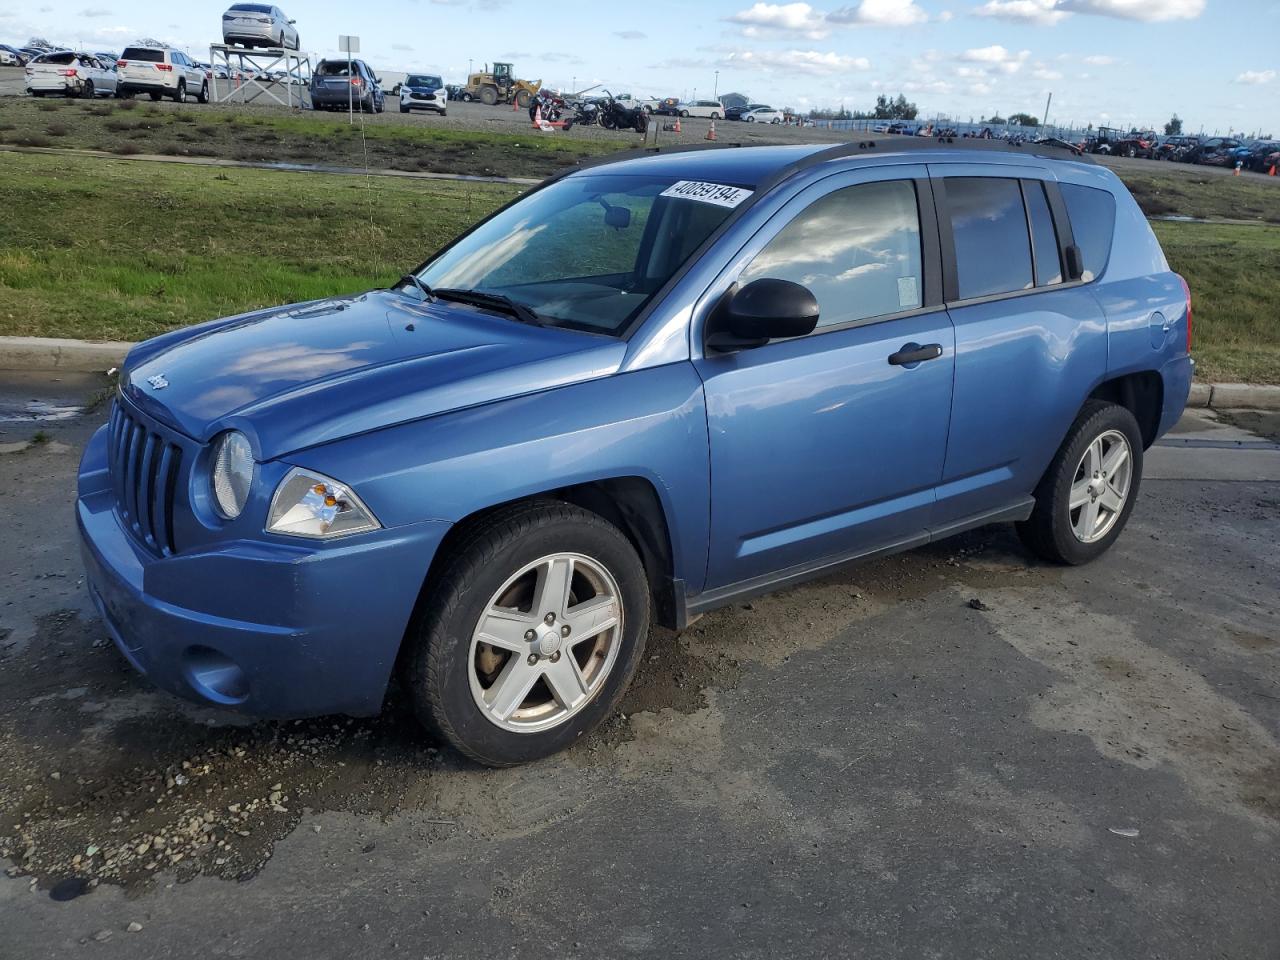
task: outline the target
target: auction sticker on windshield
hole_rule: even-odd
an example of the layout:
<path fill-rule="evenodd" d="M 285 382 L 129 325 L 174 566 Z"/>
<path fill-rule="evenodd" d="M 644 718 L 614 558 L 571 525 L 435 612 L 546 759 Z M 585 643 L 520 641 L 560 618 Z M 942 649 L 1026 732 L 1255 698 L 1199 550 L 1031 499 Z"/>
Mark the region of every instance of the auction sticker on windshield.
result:
<path fill-rule="evenodd" d="M 737 206 L 752 194 L 751 190 L 713 183 L 693 181 L 678 181 L 662 192 L 661 196 L 684 199 L 713 204 L 724 207 L 733 208 Z"/>

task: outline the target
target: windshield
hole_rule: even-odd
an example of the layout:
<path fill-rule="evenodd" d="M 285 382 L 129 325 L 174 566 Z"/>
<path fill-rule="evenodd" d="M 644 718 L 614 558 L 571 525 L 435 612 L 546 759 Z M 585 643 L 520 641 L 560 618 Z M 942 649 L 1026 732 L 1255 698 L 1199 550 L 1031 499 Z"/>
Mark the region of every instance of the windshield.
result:
<path fill-rule="evenodd" d="M 413 87 L 440 88 L 443 84 L 439 76 L 427 75 L 409 75 L 406 81 L 406 86 Z"/>
<path fill-rule="evenodd" d="M 724 186 L 716 200 L 664 196 L 674 179 L 617 174 L 566 178 L 537 191 L 485 222 L 430 263 L 418 276 L 434 290 L 461 289 L 501 295 L 535 311 L 540 323 L 620 336 L 630 322 L 750 191 Z"/>

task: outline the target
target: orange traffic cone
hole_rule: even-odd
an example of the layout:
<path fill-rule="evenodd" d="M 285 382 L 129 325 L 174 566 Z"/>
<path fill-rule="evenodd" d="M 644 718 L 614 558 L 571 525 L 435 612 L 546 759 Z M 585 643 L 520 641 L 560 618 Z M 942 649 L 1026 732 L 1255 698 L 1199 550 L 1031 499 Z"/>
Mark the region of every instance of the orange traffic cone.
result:
<path fill-rule="evenodd" d="M 681 133 L 682 131 L 679 114 L 677 115 L 674 126 L 673 132 L 677 133 Z"/>
<path fill-rule="evenodd" d="M 1277 176 L 1277 167 L 1274 163 L 1269 170 L 1268 175 L 1273 177 Z"/>
<path fill-rule="evenodd" d="M 1241 172 L 1242 164 L 1238 161 L 1233 170 L 1233 176 L 1240 176 Z"/>
<path fill-rule="evenodd" d="M 717 138 L 715 121 L 713 119 L 705 139 L 709 141 L 716 141 Z"/>
<path fill-rule="evenodd" d="M 540 104 L 535 106 L 535 114 L 531 126 L 535 129 L 542 130 L 542 117 Z"/>

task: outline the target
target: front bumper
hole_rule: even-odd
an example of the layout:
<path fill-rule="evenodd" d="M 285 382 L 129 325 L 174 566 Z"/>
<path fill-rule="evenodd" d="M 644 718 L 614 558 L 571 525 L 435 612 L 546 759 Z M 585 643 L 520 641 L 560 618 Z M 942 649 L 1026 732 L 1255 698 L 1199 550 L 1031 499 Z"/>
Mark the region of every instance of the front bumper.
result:
<path fill-rule="evenodd" d="M 226 542 L 160 558 L 141 547 L 120 523 L 106 472 L 105 427 L 90 441 L 81 466 L 77 516 L 88 587 L 111 637 L 128 661 L 158 687 L 190 700 L 264 716 L 299 717 L 339 713 L 365 717 L 379 712 L 398 651 L 434 553 L 450 525 L 436 520 L 322 544 L 284 542 L 286 538 Z"/>

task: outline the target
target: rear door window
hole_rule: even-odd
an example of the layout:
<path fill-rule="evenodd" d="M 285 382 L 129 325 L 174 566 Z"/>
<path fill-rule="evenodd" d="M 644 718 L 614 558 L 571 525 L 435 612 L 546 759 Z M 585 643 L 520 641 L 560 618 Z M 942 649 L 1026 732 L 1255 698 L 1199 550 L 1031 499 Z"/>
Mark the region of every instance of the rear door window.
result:
<path fill-rule="evenodd" d="M 818 300 L 820 310 L 819 329 L 915 309 L 922 305 L 923 264 L 919 215 L 914 183 L 906 179 L 854 185 L 834 191 L 803 210 L 764 247 L 738 277 L 742 285 L 763 277 L 789 280 L 808 288 Z"/>
<path fill-rule="evenodd" d="M 1109 191 L 1072 184 L 1060 183 L 1059 188 L 1069 215 L 1074 242 L 1081 252 L 1084 271 L 1081 278 L 1086 281 L 1093 280 L 1103 272 L 1109 259 L 1115 223 L 1115 199 Z"/>
<path fill-rule="evenodd" d="M 954 241 L 959 295 L 961 300 L 1031 289 L 1034 285 L 1032 258 L 1026 213 L 1018 180 L 1006 178 L 956 177 L 944 181 Z"/>

